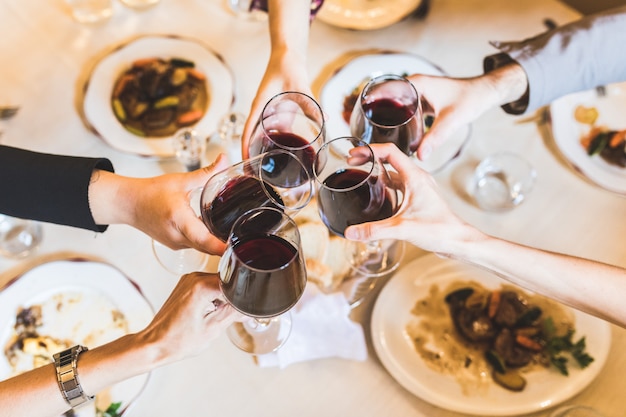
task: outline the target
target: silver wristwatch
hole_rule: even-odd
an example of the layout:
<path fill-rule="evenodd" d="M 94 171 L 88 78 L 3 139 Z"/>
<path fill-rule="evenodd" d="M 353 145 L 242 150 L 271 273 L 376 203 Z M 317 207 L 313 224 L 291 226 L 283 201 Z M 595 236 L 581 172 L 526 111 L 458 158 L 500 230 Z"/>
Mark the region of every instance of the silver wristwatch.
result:
<path fill-rule="evenodd" d="M 77 360 L 80 353 L 88 350 L 86 347 L 78 345 L 53 355 L 59 387 L 64 398 L 72 408 L 74 408 L 86 402 L 93 400 L 96 396 L 89 396 L 84 393 L 79 380 L 77 370 Z"/>

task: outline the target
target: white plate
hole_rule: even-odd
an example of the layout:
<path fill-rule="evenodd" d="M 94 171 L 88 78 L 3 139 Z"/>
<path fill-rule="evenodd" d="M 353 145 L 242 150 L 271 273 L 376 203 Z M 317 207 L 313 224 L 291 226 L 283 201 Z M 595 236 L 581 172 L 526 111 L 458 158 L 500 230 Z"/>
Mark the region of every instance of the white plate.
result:
<path fill-rule="evenodd" d="M 462 413 L 486 416 L 503 416 L 529 413 L 550 407 L 568 399 L 583 390 L 600 372 L 608 356 L 611 342 L 611 330 L 607 322 L 574 310 L 576 332 L 573 338 L 586 337 L 587 350 L 594 360 L 586 369 L 579 369 L 574 366 L 570 367 L 570 375 L 566 377 L 553 370 L 539 370 L 526 374 L 527 386 L 523 392 L 510 392 L 490 381 L 486 394 L 473 396 L 464 395 L 460 385 L 453 376 L 435 372 L 421 359 L 405 329 L 407 324 L 417 318 L 410 312 L 417 300 L 425 298 L 432 284 L 446 285 L 454 281 L 466 281 L 473 280 L 488 288 L 498 288 L 505 281 L 481 269 L 460 262 L 438 258 L 430 253 L 413 261 L 399 270 L 382 290 L 375 304 L 372 316 L 371 331 L 374 347 L 382 363 L 392 376 L 411 393 L 436 406 Z"/>
<path fill-rule="evenodd" d="M 342 28 L 358 30 L 369 30 L 382 28 L 393 24 L 405 18 L 411 13 L 421 4 L 422 0 L 325 0 L 317 15 L 318 19 L 328 24 Z"/>
<path fill-rule="evenodd" d="M 99 326 L 103 321 L 102 309 L 94 306 L 111 306 L 123 313 L 128 324 L 128 332 L 135 332 L 144 328 L 151 320 L 154 315 L 153 309 L 136 284 L 128 278 L 119 270 L 109 264 L 78 259 L 48 262 L 38 266 L 12 279 L 0 292 L 0 346 L 6 346 L 14 333 L 15 318 L 19 307 L 26 307 L 43 302 L 61 294 L 77 294 L 90 301 L 98 300 L 98 304 L 84 302 L 72 309 L 81 313 L 70 317 L 66 314 L 51 322 L 46 322 L 46 316 L 43 317 L 45 330 L 39 334 L 69 339 L 76 344 L 84 344 L 84 340 L 73 340 L 80 337 L 77 333 L 84 335 L 88 333 L 97 334 L 102 330 Z M 122 402 L 120 412 L 125 412 L 144 388 L 149 378 L 149 374 L 143 374 L 117 384 L 105 391 L 111 402 Z M 11 367 L 4 353 L 0 357 L 0 379 L 7 378 L 11 373 Z M 93 416 L 94 412 L 93 407 L 85 406 L 77 410 L 77 417 Z M 102 334 L 99 342 L 105 343 L 110 335 Z M 92 344 L 86 343 L 87 347 L 94 348 Z"/>
<path fill-rule="evenodd" d="M 626 108 L 626 83 L 619 83 L 606 86 L 606 93 L 605 97 L 599 97 L 594 89 L 568 95 L 555 100 L 550 106 L 552 133 L 557 147 L 573 168 L 584 177 L 599 186 L 607 190 L 626 195 L 626 168 L 617 167 L 606 162 L 598 155 L 590 157 L 580 142 L 582 135 L 588 131 L 589 125 L 582 124 L 575 120 L 574 115 L 575 108 L 579 105 L 596 108 L 599 115 L 595 125 L 603 125 L 613 130 L 626 129 L 626 119 L 624 115 Z"/>
<path fill-rule="evenodd" d="M 194 62 L 197 69 L 206 75 L 209 98 L 208 107 L 204 117 L 193 126 L 201 135 L 207 136 L 215 131 L 220 118 L 228 112 L 234 100 L 234 79 L 231 71 L 221 56 L 197 40 L 170 35 L 156 36 L 151 35 L 137 38 L 116 48 L 105 56 L 96 64 L 84 89 L 84 97 L 83 108 L 86 119 L 96 133 L 100 136 L 111 146 L 121 151 L 147 157 L 167 158 L 176 155 L 171 138 L 142 138 L 131 133 L 120 124 L 113 113 L 110 99 L 114 84 L 118 77 L 134 60 L 153 57 L 172 58 L 181 58 Z"/>
<path fill-rule="evenodd" d="M 434 64 L 420 56 L 412 54 L 392 51 L 381 51 L 357 56 L 341 67 L 336 69 L 332 77 L 324 83 L 320 93 L 320 104 L 328 116 L 327 125 L 327 138 L 333 138 L 350 135 L 350 127 L 342 117 L 344 98 L 348 95 L 365 80 L 384 74 L 390 74 L 403 75 L 417 73 L 428 75 L 445 75 L 444 71 Z M 433 173 L 441 169 L 458 156 L 470 136 L 470 128 L 466 127 L 456 133 L 440 147 L 436 149 L 426 161 L 420 161 L 414 157 L 416 164 L 428 172 Z"/>

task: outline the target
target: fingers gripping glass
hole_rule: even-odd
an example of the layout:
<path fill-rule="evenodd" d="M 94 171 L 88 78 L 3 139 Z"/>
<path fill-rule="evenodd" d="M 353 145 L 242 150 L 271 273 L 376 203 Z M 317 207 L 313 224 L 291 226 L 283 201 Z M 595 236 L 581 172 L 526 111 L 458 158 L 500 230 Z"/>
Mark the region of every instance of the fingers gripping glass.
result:
<path fill-rule="evenodd" d="M 341 137 L 328 142 L 318 151 L 314 166 L 314 170 L 318 209 L 322 219 L 330 231 L 343 238 L 347 226 L 391 218 L 400 205 L 401 193 L 393 185 L 390 177 L 384 166 L 375 156 L 368 144 L 362 140 L 352 137 Z M 378 276 L 386 274 L 396 269 L 403 254 L 403 242 L 393 241 L 351 242 L 352 248 L 351 264 L 356 270 L 369 276 Z"/>
<path fill-rule="evenodd" d="M 365 86 L 362 91 L 351 115 L 350 124 L 351 134 L 369 143 L 393 143 L 408 156 L 413 155 L 419 145 L 424 134 L 423 112 L 420 98 L 412 83 L 404 77 L 391 74 L 385 74 L 371 79 Z"/>
<path fill-rule="evenodd" d="M 203 221 L 211 233 L 225 243 L 231 231 L 232 226 L 239 217 L 250 210 L 261 207 L 272 207 L 292 215 L 307 205 L 312 195 L 312 181 L 306 169 L 294 154 L 278 149 L 245 160 L 215 174 L 208 180 L 203 189 L 200 200 L 200 208 Z"/>
<path fill-rule="evenodd" d="M 231 325 L 227 331 L 232 342 L 242 350 L 254 354 L 264 354 L 276 350 L 287 340 L 291 327 L 291 320 L 288 310 L 292 308 L 303 294 L 306 284 L 306 273 L 299 232 L 295 222 L 286 214 L 277 208 L 264 207 L 251 210 L 237 219 L 228 238 L 226 250 L 219 263 L 220 286 L 224 297 L 231 306 L 252 319 Z"/>
<path fill-rule="evenodd" d="M 292 153 L 297 156 L 312 177 L 312 165 L 317 151 L 325 143 L 325 128 L 323 112 L 318 103 L 311 97 L 303 93 L 289 91 L 278 94 L 270 99 L 266 104 L 251 136 L 249 148 L 249 156 L 255 156 L 274 149 L 281 149 Z"/>

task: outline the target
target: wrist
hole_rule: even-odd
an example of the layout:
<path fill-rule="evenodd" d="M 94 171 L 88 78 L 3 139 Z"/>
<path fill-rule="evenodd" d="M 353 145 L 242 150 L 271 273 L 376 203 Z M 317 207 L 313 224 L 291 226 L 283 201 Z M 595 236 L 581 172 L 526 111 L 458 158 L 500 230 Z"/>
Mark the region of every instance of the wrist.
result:
<path fill-rule="evenodd" d="M 496 93 L 497 101 L 496 105 L 507 105 L 518 102 L 520 107 L 529 101 L 527 97 L 529 91 L 528 80 L 524 70 L 517 62 L 510 62 L 489 72 L 485 76 L 487 81 Z"/>

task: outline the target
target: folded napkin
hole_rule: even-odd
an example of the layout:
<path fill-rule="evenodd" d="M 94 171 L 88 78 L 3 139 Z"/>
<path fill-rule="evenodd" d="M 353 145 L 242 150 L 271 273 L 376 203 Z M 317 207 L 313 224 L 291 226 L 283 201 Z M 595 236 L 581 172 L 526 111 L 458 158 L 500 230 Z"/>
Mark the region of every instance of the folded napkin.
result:
<path fill-rule="evenodd" d="M 257 356 L 257 363 L 263 367 L 277 366 L 282 369 L 294 363 L 324 358 L 334 357 L 362 361 L 367 358 L 367 349 L 362 326 L 349 318 L 350 306 L 342 293 L 324 294 L 313 284 L 309 283 L 300 301 L 291 309 L 292 327 L 291 332 L 285 344 L 276 351 L 268 354 Z"/>

